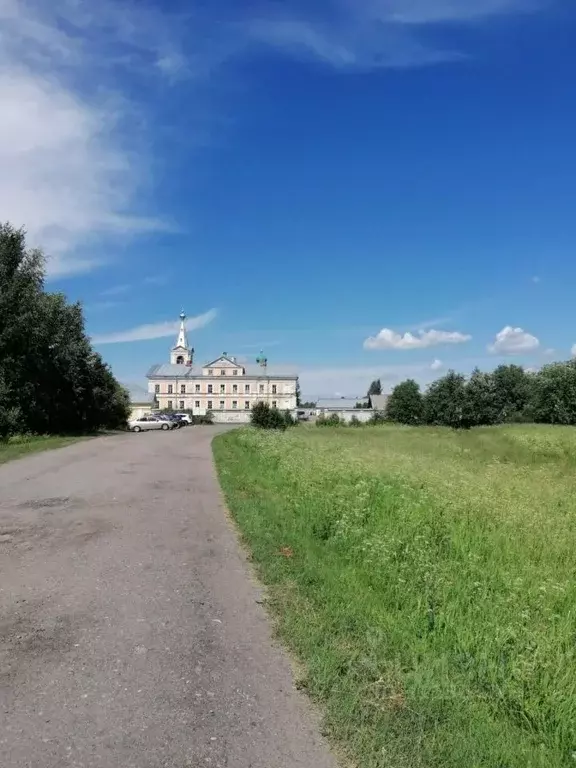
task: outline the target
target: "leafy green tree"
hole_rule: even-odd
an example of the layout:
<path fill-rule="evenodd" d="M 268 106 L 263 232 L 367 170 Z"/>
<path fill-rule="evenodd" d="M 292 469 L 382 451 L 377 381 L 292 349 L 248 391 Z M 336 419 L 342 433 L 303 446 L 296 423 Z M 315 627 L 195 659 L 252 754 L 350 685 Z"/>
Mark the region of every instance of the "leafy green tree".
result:
<path fill-rule="evenodd" d="M 484 373 L 475 368 L 466 384 L 464 406 L 463 421 L 467 427 L 497 424 L 499 418 L 499 410 L 496 401 L 496 387 L 494 377 L 491 373 Z"/>
<path fill-rule="evenodd" d="M 497 412 L 497 422 L 506 422 L 522 420 L 524 412 L 531 398 L 532 379 L 520 365 L 499 365 L 492 374 L 494 383 L 494 401 Z"/>
<path fill-rule="evenodd" d="M 64 295 L 44 292 L 44 259 L 39 251 L 26 249 L 24 232 L 4 223 L 0 230 L 0 434 L 19 432 L 54 433 L 68 433 L 122 426 L 126 421 L 129 411 L 128 395 L 117 383 L 110 370 L 93 350 L 85 333 L 82 310 L 79 304 L 69 304 Z"/>
<path fill-rule="evenodd" d="M 367 394 L 368 399 L 373 395 L 382 395 L 382 385 L 380 379 L 375 379 L 370 385 Z"/>
<path fill-rule="evenodd" d="M 464 419 L 466 392 L 465 377 L 451 370 L 447 374 L 430 385 L 424 397 L 424 419 L 426 423 L 433 425 L 446 426 L 454 428 L 465 428 L 469 426 Z"/>
<path fill-rule="evenodd" d="M 576 360 L 571 360 L 567 362 L 553 363 L 545 366 L 534 376 L 530 406 L 530 412 L 536 422 L 553 424 L 576 425 Z"/>
<path fill-rule="evenodd" d="M 423 418 L 423 397 L 419 386 L 416 381 L 409 379 L 394 387 L 388 400 L 386 411 L 386 417 L 390 420 L 402 424 L 415 425 L 421 423 Z"/>

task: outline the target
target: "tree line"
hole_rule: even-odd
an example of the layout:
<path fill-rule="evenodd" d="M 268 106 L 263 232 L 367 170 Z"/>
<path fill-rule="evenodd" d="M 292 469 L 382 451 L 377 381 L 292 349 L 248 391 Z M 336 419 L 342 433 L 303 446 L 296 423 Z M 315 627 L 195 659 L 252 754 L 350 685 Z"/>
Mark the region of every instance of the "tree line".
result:
<path fill-rule="evenodd" d="M 115 379 L 109 367 L 93 349 L 85 332 L 83 312 L 80 303 L 69 303 L 63 293 L 53 293 L 45 291 L 45 258 L 40 250 L 26 248 L 25 233 L 7 224 L 0 224 L 0 440 L 21 433 L 50 434 L 86 433 L 100 429 L 112 429 L 124 426 L 130 411 L 128 394 Z"/>
<path fill-rule="evenodd" d="M 513 422 L 576 425 L 576 360 L 547 364 L 536 372 L 528 372 L 520 365 L 501 365 L 491 372 L 483 372 L 476 368 L 468 378 L 452 370 L 429 385 L 424 393 L 417 382 L 411 379 L 398 384 L 393 390 L 387 403 L 386 418 L 392 421 L 409 425 L 436 425 L 457 428 L 467 428 Z"/>

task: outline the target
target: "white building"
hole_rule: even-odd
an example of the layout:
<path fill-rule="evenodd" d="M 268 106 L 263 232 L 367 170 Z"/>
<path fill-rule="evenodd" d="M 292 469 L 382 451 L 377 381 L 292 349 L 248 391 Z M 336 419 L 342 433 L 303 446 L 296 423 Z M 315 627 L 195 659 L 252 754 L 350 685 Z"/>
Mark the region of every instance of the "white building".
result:
<path fill-rule="evenodd" d="M 251 409 L 256 402 L 263 401 L 280 410 L 294 410 L 296 406 L 296 391 L 298 378 L 296 374 L 276 373 L 268 368 L 267 361 L 262 354 L 257 358 L 255 366 L 247 366 L 226 353 L 202 366 L 194 366 L 194 349 L 189 346 L 185 325 L 186 315 L 180 314 L 180 328 L 175 346 L 171 350 L 170 363 L 155 365 L 147 373 L 149 394 L 154 395 L 160 409 L 177 410 L 191 410 L 196 414 L 203 415 L 210 410 L 214 415 L 214 421 L 235 422 L 249 421 Z"/>

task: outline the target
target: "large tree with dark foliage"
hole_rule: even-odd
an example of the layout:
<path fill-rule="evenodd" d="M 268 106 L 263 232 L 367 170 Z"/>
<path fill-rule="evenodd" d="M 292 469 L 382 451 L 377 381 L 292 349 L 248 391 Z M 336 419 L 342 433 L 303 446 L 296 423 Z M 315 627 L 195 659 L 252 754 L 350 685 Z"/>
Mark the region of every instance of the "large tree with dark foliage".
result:
<path fill-rule="evenodd" d="M 531 397 L 532 379 L 522 366 L 516 365 L 500 365 L 491 373 L 494 389 L 494 404 L 497 411 L 496 421 L 502 422 L 524 421 L 524 414 Z"/>
<path fill-rule="evenodd" d="M 545 366 L 533 377 L 532 395 L 529 407 L 529 412 L 535 422 L 569 425 L 576 425 L 576 359 L 565 362 L 553 363 Z"/>
<path fill-rule="evenodd" d="M 0 438 L 18 432 L 30 432 L 47 434 L 84 432 L 102 428 L 116 428 L 124 425 L 129 413 L 128 395 L 115 379 L 109 368 L 93 350 L 85 333 L 82 310 L 80 304 L 69 304 L 64 295 L 46 292 L 44 288 L 44 259 L 41 251 L 26 249 L 24 232 L 4 223 L 0 228 Z"/>
<path fill-rule="evenodd" d="M 451 370 L 443 377 L 437 380 L 430 385 L 424 397 L 424 420 L 431 425 L 439 425 L 460 428 L 468 426 L 465 420 L 465 377 Z"/>
<path fill-rule="evenodd" d="M 475 368 L 466 384 L 465 389 L 463 420 L 463 426 L 468 427 L 497 424 L 503 408 L 496 398 L 496 384 L 493 374 L 480 372 L 479 368 Z"/>
<path fill-rule="evenodd" d="M 423 398 L 419 386 L 416 381 L 409 379 L 394 387 L 387 402 L 386 413 L 386 417 L 390 420 L 401 424 L 416 425 L 422 423 L 423 413 Z"/>
<path fill-rule="evenodd" d="M 382 395 L 382 385 L 380 379 L 375 379 L 370 385 L 367 394 L 368 399 L 373 395 Z"/>

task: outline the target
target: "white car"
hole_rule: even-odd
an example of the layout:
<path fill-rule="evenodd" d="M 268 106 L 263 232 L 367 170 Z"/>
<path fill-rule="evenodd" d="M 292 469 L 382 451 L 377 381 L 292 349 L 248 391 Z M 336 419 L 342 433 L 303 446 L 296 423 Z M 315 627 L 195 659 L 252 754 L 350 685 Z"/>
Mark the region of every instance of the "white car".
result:
<path fill-rule="evenodd" d="M 138 432 L 148 430 L 162 429 L 166 431 L 171 429 L 172 427 L 171 423 L 165 420 L 160 419 L 153 416 L 144 416 L 137 419 L 131 420 L 127 423 L 131 432 Z"/>
<path fill-rule="evenodd" d="M 179 417 L 180 417 L 181 421 L 185 422 L 187 424 L 185 425 L 190 425 L 192 422 L 190 415 L 186 413 L 176 413 L 175 415 Z"/>

